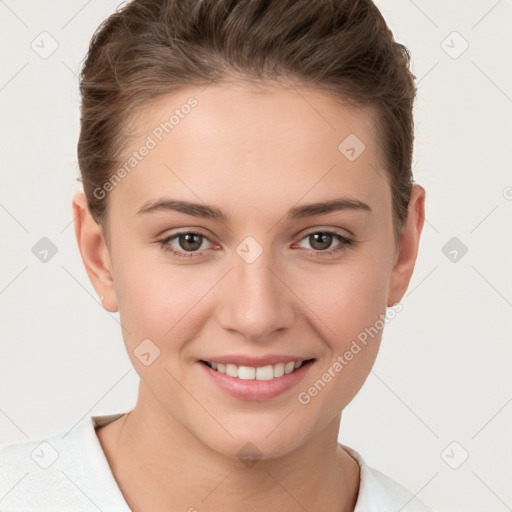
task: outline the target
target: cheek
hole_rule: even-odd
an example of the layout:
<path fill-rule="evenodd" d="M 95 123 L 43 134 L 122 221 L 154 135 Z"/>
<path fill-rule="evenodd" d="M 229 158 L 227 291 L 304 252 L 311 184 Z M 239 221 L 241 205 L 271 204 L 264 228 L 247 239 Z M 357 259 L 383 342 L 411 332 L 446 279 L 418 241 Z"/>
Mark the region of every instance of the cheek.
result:
<path fill-rule="evenodd" d="M 163 345 L 173 338 L 173 350 L 188 336 L 182 330 L 188 331 L 189 338 L 193 336 L 190 323 L 201 326 L 201 318 L 205 317 L 207 304 L 214 306 L 211 301 L 215 286 L 223 272 L 212 265 L 178 265 L 165 262 L 165 255 L 133 247 L 115 255 L 115 285 L 122 324 L 128 331 L 136 333 L 136 338 L 148 338 L 158 340 Z M 293 292 L 288 300 L 297 302 L 296 307 L 302 311 L 299 315 L 315 324 L 324 339 L 331 340 L 333 350 L 344 351 L 347 340 L 357 336 L 361 330 L 372 325 L 385 310 L 388 273 L 379 251 L 368 249 L 347 254 L 346 259 L 325 265 L 309 263 L 306 267 L 289 266 L 283 273 L 282 278 Z M 236 307 L 236 286 L 230 294 L 231 306 Z"/>
<path fill-rule="evenodd" d="M 309 274 L 302 273 L 300 282 L 297 276 L 296 283 L 302 282 L 300 289 L 297 294 L 311 311 L 317 314 L 323 327 L 322 331 L 332 342 L 332 348 L 342 350 L 349 339 L 356 336 L 362 330 L 374 324 L 381 314 L 386 312 L 389 273 L 383 261 L 369 254 L 365 255 L 354 253 L 350 260 Z"/>
<path fill-rule="evenodd" d="M 115 284 L 121 322 L 126 346 L 135 367 L 140 373 L 146 370 L 133 355 L 142 341 L 148 339 L 155 344 L 161 356 L 155 362 L 156 367 L 165 362 L 173 372 L 181 372 L 180 360 L 186 356 L 186 348 L 199 334 L 211 312 L 206 310 L 207 298 L 219 280 L 219 274 L 213 271 L 200 270 L 201 266 L 169 264 L 164 258 L 153 251 L 139 251 L 135 249 L 116 262 Z"/>
<path fill-rule="evenodd" d="M 323 407 L 332 407 L 333 411 L 342 409 L 358 392 L 371 370 L 378 352 L 385 322 L 387 295 L 389 272 L 384 261 L 371 255 L 367 255 L 356 263 L 353 260 L 345 266 L 341 265 L 327 275 L 318 275 L 304 281 L 302 292 L 298 293 L 310 309 L 318 315 L 316 326 L 328 349 L 328 355 L 302 391 L 306 393 L 304 401 L 310 400 L 312 404 L 311 410 Z"/>
<path fill-rule="evenodd" d="M 194 272 L 191 267 L 185 271 L 161 264 L 142 264 L 132 261 L 126 265 L 124 269 L 120 269 L 116 277 L 116 292 L 118 296 L 119 309 L 121 318 L 128 324 L 132 325 L 134 330 L 147 337 L 153 336 L 158 339 L 164 339 L 170 337 L 175 329 L 178 329 L 178 323 L 204 295 L 208 290 L 207 283 L 194 277 Z"/>

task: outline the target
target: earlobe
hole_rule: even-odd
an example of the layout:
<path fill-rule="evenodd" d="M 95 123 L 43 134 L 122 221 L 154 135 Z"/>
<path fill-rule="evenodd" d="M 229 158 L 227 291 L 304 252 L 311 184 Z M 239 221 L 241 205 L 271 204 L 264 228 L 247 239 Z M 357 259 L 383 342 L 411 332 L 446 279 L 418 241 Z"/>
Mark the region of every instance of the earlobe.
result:
<path fill-rule="evenodd" d="M 387 305 L 390 307 L 399 302 L 405 294 L 412 276 L 417 257 L 421 233 L 423 228 L 425 217 L 425 199 L 426 193 L 424 188 L 419 185 L 415 184 L 412 191 L 408 209 L 408 218 L 401 231 L 397 256 L 395 264 L 392 272 Z"/>
<path fill-rule="evenodd" d="M 81 192 L 75 194 L 72 202 L 75 233 L 80 253 L 88 276 L 98 296 L 103 298 L 101 301 L 106 310 L 113 312 L 119 311 L 115 292 L 113 276 L 109 250 L 106 243 L 101 226 L 94 220 L 89 210 L 85 194 Z"/>

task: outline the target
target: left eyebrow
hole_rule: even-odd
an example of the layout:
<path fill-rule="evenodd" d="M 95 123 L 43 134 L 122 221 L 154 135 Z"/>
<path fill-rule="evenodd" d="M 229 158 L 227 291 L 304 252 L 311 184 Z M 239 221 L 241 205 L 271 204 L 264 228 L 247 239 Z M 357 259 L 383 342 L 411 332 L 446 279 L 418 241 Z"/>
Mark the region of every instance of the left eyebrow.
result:
<path fill-rule="evenodd" d="M 288 213 L 287 218 L 290 219 L 302 218 L 330 213 L 334 211 L 352 210 L 359 211 L 364 211 L 372 213 L 371 207 L 366 203 L 356 199 L 346 198 L 339 198 L 324 202 L 312 203 L 292 208 Z"/>
<path fill-rule="evenodd" d="M 223 211 L 219 208 L 211 205 L 167 198 L 163 198 L 155 201 L 146 201 L 136 214 L 148 214 L 156 211 L 167 210 L 177 211 L 191 216 L 208 219 L 220 220 L 228 224 L 231 218 Z M 311 203 L 291 208 L 288 212 L 286 218 L 289 219 L 296 219 L 309 217 L 326 214 L 336 211 L 347 211 L 345 210 L 372 212 L 371 207 L 366 203 L 356 199 L 344 197 L 322 202 Z"/>

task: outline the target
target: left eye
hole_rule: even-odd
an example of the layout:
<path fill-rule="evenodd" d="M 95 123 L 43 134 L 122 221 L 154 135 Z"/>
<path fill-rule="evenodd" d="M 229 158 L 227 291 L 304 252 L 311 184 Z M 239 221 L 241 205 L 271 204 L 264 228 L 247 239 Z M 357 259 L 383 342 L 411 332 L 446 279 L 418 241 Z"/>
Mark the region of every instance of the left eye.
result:
<path fill-rule="evenodd" d="M 346 237 L 335 232 L 327 231 L 316 231 L 318 232 L 313 232 L 306 235 L 302 240 L 308 240 L 313 248 L 314 252 L 334 252 L 341 249 L 344 245 L 349 245 L 352 241 Z M 341 243 L 333 249 L 329 250 L 332 243 L 336 239 Z"/>

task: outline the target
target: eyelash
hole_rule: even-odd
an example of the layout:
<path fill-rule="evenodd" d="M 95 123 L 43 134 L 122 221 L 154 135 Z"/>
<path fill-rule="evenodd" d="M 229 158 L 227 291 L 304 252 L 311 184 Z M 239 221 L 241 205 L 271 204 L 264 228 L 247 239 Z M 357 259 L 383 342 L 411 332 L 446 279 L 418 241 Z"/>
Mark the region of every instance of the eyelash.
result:
<path fill-rule="evenodd" d="M 319 255 L 322 257 L 328 257 L 344 250 L 346 246 L 355 245 L 355 241 L 345 236 L 333 231 L 325 230 L 321 230 L 317 231 L 313 231 L 305 235 L 301 240 L 301 241 L 312 235 L 317 234 L 331 235 L 340 241 L 341 243 L 333 249 L 327 250 L 306 250 L 310 254 Z M 169 244 L 172 240 L 176 239 L 183 235 L 191 234 L 200 236 L 204 239 L 209 240 L 206 236 L 193 231 L 183 231 L 174 234 L 162 240 L 158 241 L 159 244 L 164 251 L 170 252 L 177 257 L 188 258 L 201 257 L 196 255 L 201 252 L 199 251 L 181 252 L 174 249 Z"/>

